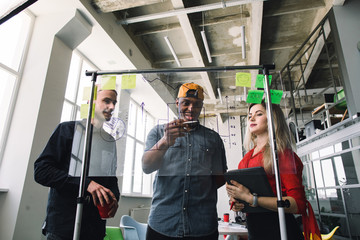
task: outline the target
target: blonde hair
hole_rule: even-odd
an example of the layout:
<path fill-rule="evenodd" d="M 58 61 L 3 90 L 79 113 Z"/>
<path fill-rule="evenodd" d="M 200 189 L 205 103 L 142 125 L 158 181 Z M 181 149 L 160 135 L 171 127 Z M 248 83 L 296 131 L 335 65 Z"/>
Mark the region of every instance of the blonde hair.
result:
<path fill-rule="evenodd" d="M 287 149 L 295 150 L 296 146 L 295 145 L 295 140 L 292 134 L 291 134 L 285 118 L 284 114 L 279 105 L 273 104 L 272 103 L 273 120 L 275 131 L 276 144 L 278 153 L 282 153 Z M 269 142 L 269 138 L 268 141 L 263 152 L 263 165 L 266 172 L 270 174 L 273 173 L 273 162 L 271 158 L 270 147 Z M 249 126 L 249 119 L 247 118 L 248 123 L 244 140 L 244 148 L 248 151 L 255 147 L 257 143 L 256 135 L 251 134 Z M 264 101 L 259 105 L 262 105 L 266 112 L 266 106 Z M 255 104 L 251 104 L 248 109 L 248 115 L 250 110 Z"/>

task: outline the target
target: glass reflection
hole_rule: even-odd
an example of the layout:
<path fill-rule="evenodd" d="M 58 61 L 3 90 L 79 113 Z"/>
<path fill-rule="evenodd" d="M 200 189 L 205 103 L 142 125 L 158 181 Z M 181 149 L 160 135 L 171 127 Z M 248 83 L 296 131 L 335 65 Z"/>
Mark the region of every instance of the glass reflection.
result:
<path fill-rule="evenodd" d="M 360 150 L 358 149 L 353 151 L 344 153 L 341 154 L 342 164 L 343 162 L 344 172 L 347 185 L 348 184 L 358 184 L 359 182 L 360 167 L 359 164 L 355 164 L 354 161 L 354 159 L 360 159 Z"/>
<path fill-rule="evenodd" d="M 318 190 L 319 204 L 320 208 L 320 212 L 325 213 L 334 213 L 343 214 L 345 213 L 342 200 L 340 189 L 325 189 L 327 190 L 321 189 L 323 190 Z"/>
<path fill-rule="evenodd" d="M 359 239 L 360 235 L 360 228 L 359 230 L 360 222 L 360 209 L 359 205 L 360 189 L 358 188 L 347 188 L 349 189 L 344 189 L 344 196 L 346 207 L 350 221 L 349 220 L 350 224 L 351 234 L 354 238 L 352 239 Z"/>
<path fill-rule="evenodd" d="M 351 142 L 352 147 L 355 147 L 360 145 L 360 136 L 356 136 L 358 137 L 354 137 L 354 138 L 350 140 Z"/>
<path fill-rule="evenodd" d="M 339 226 L 339 228 L 335 233 L 336 236 L 349 237 L 349 234 L 347 230 L 346 220 L 344 217 L 326 216 L 322 215 L 321 218 L 322 225 L 320 231 L 321 229 L 322 233 L 327 233 L 337 226 Z M 333 237 L 334 239 L 336 238 L 334 237 Z"/>
<path fill-rule="evenodd" d="M 334 148 L 331 144 L 331 146 L 329 146 L 325 148 L 319 150 L 320 157 L 323 157 L 334 153 Z"/>
<path fill-rule="evenodd" d="M 343 186 L 341 185 L 346 185 L 347 183 L 344 167 L 341 156 L 336 156 L 338 157 L 334 157 L 334 162 L 337 175 L 337 185 Z"/>
<path fill-rule="evenodd" d="M 335 178 L 334 171 L 331 159 L 326 159 L 321 161 L 321 166 L 324 173 L 327 173 L 323 175 L 324 182 L 324 186 L 326 187 L 335 186 Z"/>
<path fill-rule="evenodd" d="M 322 170 L 320 165 L 320 161 L 315 161 L 314 160 L 313 165 L 315 176 L 316 185 L 319 189 L 319 187 L 324 187 L 323 177 Z"/>
<path fill-rule="evenodd" d="M 309 157 L 310 157 L 310 160 L 313 160 L 319 158 L 319 152 L 317 151 L 313 152 L 312 152 Z"/>

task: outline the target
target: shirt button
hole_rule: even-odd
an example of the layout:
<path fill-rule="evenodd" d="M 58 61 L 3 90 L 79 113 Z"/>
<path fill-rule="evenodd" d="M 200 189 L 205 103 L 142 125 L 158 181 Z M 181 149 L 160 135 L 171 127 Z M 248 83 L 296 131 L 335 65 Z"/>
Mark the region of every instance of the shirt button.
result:
<path fill-rule="evenodd" d="M 183 211 L 187 210 L 185 209 L 187 208 L 183 208 Z"/>
<path fill-rule="evenodd" d="M 185 174 L 188 176 L 189 176 L 189 174 Z"/>
<path fill-rule="evenodd" d="M 191 144 L 189 144 L 189 147 L 191 147 Z"/>
<path fill-rule="evenodd" d="M 189 158 L 188 161 L 191 161 L 191 158 Z"/>
<path fill-rule="evenodd" d="M 185 190 L 185 193 L 189 192 L 187 191 L 189 190 Z"/>

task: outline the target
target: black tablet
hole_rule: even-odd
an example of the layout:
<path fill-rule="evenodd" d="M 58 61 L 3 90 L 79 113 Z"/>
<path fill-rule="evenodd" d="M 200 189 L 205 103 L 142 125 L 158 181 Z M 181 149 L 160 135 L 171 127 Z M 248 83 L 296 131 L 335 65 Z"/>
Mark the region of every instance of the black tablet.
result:
<path fill-rule="evenodd" d="M 251 193 L 256 193 L 260 196 L 266 196 L 273 197 L 274 195 L 267 177 L 263 167 L 255 167 L 253 168 L 239 169 L 235 170 L 231 170 L 225 173 L 225 178 L 228 183 L 231 184 L 229 181 L 234 180 L 241 184 L 245 186 L 249 189 Z M 244 203 L 245 205 L 243 212 L 267 212 L 272 211 L 261 207 L 253 207 L 249 206 L 249 204 L 241 200 L 237 201 Z"/>

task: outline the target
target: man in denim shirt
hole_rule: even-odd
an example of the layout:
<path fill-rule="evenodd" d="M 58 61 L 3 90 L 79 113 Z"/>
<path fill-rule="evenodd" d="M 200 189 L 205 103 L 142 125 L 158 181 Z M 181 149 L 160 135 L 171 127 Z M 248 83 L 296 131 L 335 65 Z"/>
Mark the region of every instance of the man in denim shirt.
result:
<path fill-rule="evenodd" d="M 154 183 L 154 192 L 150 214 L 148 222 L 147 240 L 166 240 L 171 239 L 202 240 L 218 240 L 218 228 L 216 202 L 217 204 L 217 189 L 225 183 L 223 174 L 227 169 L 224 146 L 219 134 L 199 124 L 198 118 L 202 109 L 204 97 L 203 88 L 195 83 L 186 83 L 180 87 L 176 103 L 179 113 L 179 119 L 175 120 L 164 125 L 158 125 L 151 130 L 147 138 L 145 152 L 142 159 L 144 173 L 150 173 L 157 171 Z"/>

